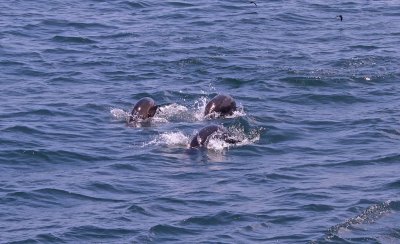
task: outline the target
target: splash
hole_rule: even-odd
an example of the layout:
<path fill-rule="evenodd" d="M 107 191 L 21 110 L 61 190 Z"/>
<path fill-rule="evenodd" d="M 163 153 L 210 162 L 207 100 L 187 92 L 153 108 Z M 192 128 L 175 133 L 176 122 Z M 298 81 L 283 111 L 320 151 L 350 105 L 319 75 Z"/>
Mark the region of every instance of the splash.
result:
<path fill-rule="evenodd" d="M 190 138 L 183 133 L 181 132 L 167 132 L 159 135 L 154 139 L 148 143 L 144 143 L 143 146 L 144 147 L 152 145 L 158 145 L 177 146 L 182 146 L 186 147 L 188 145 L 189 141 Z"/>
<path fill-rule="evenodd" d="M 207 149 L 212 150 L 216 152 L 221 152 L 221 153 L 225 150 L 232 146 L 234 144 L 230 144 L 221 139 L 213 137 L 208 141 L 207 148 Z"/>
<path fill-rule="evenodd" d="M 111 111 L 110 112 L 113 117 L 114 118 L 118 120 L 125 120 L 127 121 L 129 119 L 130 113 L 118 108 L 113 108 L 109 110 Z"/>
<path fill-rule="evenodd" d="M 167 122 L 171 120 L 178 119 L 183 119 L 187 113 L 188 112 L 188 108 L 182 105 L 181 105 L 174 103 L 173 104 L 162 106 L 160 106 L 158 110 L 153 119 L 156 121 L 161 122 Z"/>
<path fill-rule="evenodd" d="M 262 128 L 258 129 L 254 129 L 247 133 L 245 132 L 244 128 L 243 128 L 239 126 L 231 126 L 233 127 L 228 127 L 227 129 L 229 133 L 229 137 L 228 138 L 239 142 L 232 144 L 227 142 L 217 136 L 214 136 L 210 138 L 207 145 L 207 149 L 212 150 L 218 152 L 222 152 L 231 148 L 243 146 L 253 144 L 259 141 L 261 133 L 263 129 Z"/>
<path fill-rule="evenodd" d="M 196 121 L 200 121 L 204 120 L 204 114 L 205 108 L 207 104 L 207 98 L 205 97 L 201 97 L 201 98 L 195 101 L 194 105 L 193 116 Z"/>
<path fill-rule="evenodd" d="M 246 133 L 243 127 L 237 126 L 232 126 L 227 128 L 234 140 L 241 141 L 235 144 L 237 146 L 242 146 L 246 145 L 253 144 L 260 140 L 260 136 L 262 132 L 265 129 L 261 128 L 253 129 Z"/>
<path fill-rule="evenodd" d="M 225 118 L 236 118 L 245 116 L 248 114 L 246 114 L 242 105 L 238 105 L 240 106 L 237 106 L 236 112 L 235 110 L 232 115 L 225 116 L 227 117 Z"/>
<path fill-rule="evenodd" d="M 234 126 L 227 128 L 229 135 L 229 139 L 231 139 L 239 142 L 234 144 L 224 141 L 220 135 L 216 134 L 209 139 L 206 148 L 209 150 L 219 153 L 224 153 L 228 149 L 256 143 L 260 139 L 260 135 L 263 129 L 255 129 L 250 131 L 246 133 L 243 128 Z M 152 146 L 153 145 L 162 146 L 164 145 L 172 147 L 181 147 L 188 148 L 190 141 L 194 135 L 188 135 L 180 131 L 175 132 L 168 132 L 162 133 L 158 135 L 152 140 L 148 142 L 143 144 L 142 147 Z"/>

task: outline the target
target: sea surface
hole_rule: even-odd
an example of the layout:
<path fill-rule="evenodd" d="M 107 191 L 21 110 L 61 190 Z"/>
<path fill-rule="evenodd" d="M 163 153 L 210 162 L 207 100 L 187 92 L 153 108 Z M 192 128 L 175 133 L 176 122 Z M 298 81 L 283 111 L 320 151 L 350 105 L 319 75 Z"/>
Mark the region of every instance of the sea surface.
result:
<path fill-rule="evenodd" d="M 0 243 L 309 243 L 400 243 L 400 0 L 331 1 L 313 0 L 259 0 L 255 3 L 245 0 L 136 1 L 130 0 L 34 0 L 0 0 Z M 188 149 L 188 142 L 202 127 L 214 124 L 223 126 L 242 142 L 233 145 L 214 139 L 203 149 Z M 226 118 L 208 119 L 203 117 L 205 104 L 219 93 L 230 94 L 236 101 L 239 110 Z M 152 97 L 161 107 L 153 119 L 139 123 L 126 123 L 135 102 L 144 97 Z"/>

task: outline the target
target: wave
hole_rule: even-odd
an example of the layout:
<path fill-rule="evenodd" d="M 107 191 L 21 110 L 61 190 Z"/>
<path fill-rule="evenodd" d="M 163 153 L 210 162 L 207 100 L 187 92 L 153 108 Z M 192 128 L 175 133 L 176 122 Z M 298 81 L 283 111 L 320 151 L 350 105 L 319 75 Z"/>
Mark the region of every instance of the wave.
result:
<path fill-rule="evenodd" d="M 52 188 L 44 188 L 40 189 L 34 190 L 30 192 L 14 192 L 5 194 L 8 197 L 15 198 L 19 198 L 24 201 L 28 201 L 32 200 L 33 202 L 39 200 L 47 203 L 51 202 L 58 205 L 71 204 L 71 203 L 67 201 L 75 200 L 95 202 L 123 202 L 123 200 L 114 199 L 106 198 L 94 197 L 83 194 L 73 192 L 60 189 Z"/>
<path fill-rule="evenodd" d="M 46 26 L 65 27 L 72 27 L 78 29 L 99 29 L 112 28 L 114 27 L 94 22 L 77 22 L 60 19 L 47 19 L 42 21 L 41 22 L 40 26 Z"/>
<path fill-rule="evenodd" d="M 285 102 L 289 103 L 300 104 L 298 103 L 310 105 L 318 103 L 327 104 L 346 104 L 367 103 L 373 101 L 363 97 L 357 96 L 349 93 L 344 95 L 342 91 L 341 93 L 331 94 L 330 93 L 324 94 L 320 94 L 314 93 L 316 94 L 308 93 L 291 95 L 285 96 L 281 96 L 280 98 L 276 98 L 276 100 Z"/>
<path fill-rule="evenodd" d="M 86 37 L 70 36 L 63 36 L 57 35 L 53 37 L 52 40 L 56 42 L 66 43 L 79 44 L 90 44 L 97 43 L 96 41 Z"/>
<path fill-rule="evenodd" d="M 138 231 L 134 229 L 120 228 L 115 228 L 103 227 L 92 225 L 84 225 L 80 226 L 69 228 L 70 229 L 62 234 L 62 238 L 66 238 L 78 242 L 84 241 L 97 240 L 95 241 L 101 240 L 120 239 L 125 236 L 129 236 L 134 235 L 138 233 Z"/>
<path fill-rule="evenodd" d="M 162 224 L 158 224 L 150 228 L 150 233 L 157 236 L 160 235 L 183 235 L 181 234 L 192 235 L 198 233 L 198 231 L 192 229 L 180 227 L 172 226 L 174 225 Z M 180 240 L 178 239 L 172 239 L 175 240 Z"/>
<path fill-rule="evenodd" d="M 268 173 L 270 174 L 265 173 L 265 174 L 254 173 L 252 174 L 246 174 L 245 173 L 244 178 L 252 182 L 259 184 L 263 183 L 276 182 L 281 182 L 288 181 L 299 180 L 302 178 L 296 176 L 288 175 L 273 173 Z"/>
<path fill-rule="evenodd" d="M 120 170 L 127 171 L 125 170 L 134 171 L 139 171 L 139 169 L 135 166 L 131 164 L 127 163 L 117 163 L 115 164 L 111 164 L 109 167 L 115 170 Z"/>
<path fill-rule="evenodd" d="M 187 225 L 204 225 L 208 226 L 219 225 L 228 225 L 233 222 L 244 221 L 246 221 L 246 217 L 245 215 L 233 213 L 225 211 L 222 211 L 215 214 L 207 215 L 206 216 L 190 217 L 181 221 L 180 220 L 180 224 L 184 226 Z"/>
<path fill-rule="evenodd" d="M 131 8 L 136 9 L 141 9 L 152 6 L 148 3 L 143 1 L 121 1 L 120 4 L 125 5 Z"/>
<path fill-rule="evenodd" d="M 112 156 L 102 156 L 95 154 L 90 154 L 86 152 L 74 151 L 61 150 L 41 149 L 16 149 L 14 150 L 9 150 L 1 152 L 2 164 L 17 165 L 25 164 L 30 165 L 40 165 L 44 163 L 55 164 L 60 164 L 90 162 L 97 162 L 105 160 L 110 160 Z M 39 147 L 41 145 L 34 145 L 35 147 Z"/>
<path fill-rule="evenodd" d="M 140 35 L 134 32 L 120 32 L 116 33 L 111 33 L 106 35 L 102 35 L 98 36 L 100 38 L 111 39 L 115 40 L 116 39 L 133 38 L 141 37 L 140 36 Z"/>
<path fill-rule="evenodd" d="M 349 241 L 355 243 L 362 240 L 379 241 L 379 239 L 386 239 L 387 234 L 383 234 L 382 236 L 377 235 L 377 231 L 374 231 L 374 236 L 370 236 L 368 229 L 373 227 L 373 225 L 379 225 L 379 221 L 381 221 L 385 216 L 390 217 L 391 214 L 398 214 L 400 209 L 400 202 L 396 201 L 391 201 L 389 200 L 384 202 L 372 205 L 367 208 L 361 213 L 354 217 L 350 218 L 344 222 L 334 226 L 329 229 L 325 237 L 325 241 Z M 352 236 L 351 232 L 358 232 Z M 387 226 L 383 228 L 385 228 L 387 232 Z"/>
<path fill-rule="evenodd" d="M 135 204 L 131 204 L 133 205 L 130 205 L 127 209 L 128 212 L 137 214 L 141 214 L 147 216 L 151 216 L 153 215 L 146 210 L 146 209 Z"/>

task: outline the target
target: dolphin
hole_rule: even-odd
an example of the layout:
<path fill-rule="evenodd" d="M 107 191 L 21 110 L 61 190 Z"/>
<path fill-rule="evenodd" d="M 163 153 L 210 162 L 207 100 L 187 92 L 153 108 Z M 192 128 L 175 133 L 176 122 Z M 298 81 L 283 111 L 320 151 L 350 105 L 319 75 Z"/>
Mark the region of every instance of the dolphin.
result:
<path fill-rule="evenodd" d="M 209 125 L 201 129 L 192 139 L 190 143 L 190 148 L 196 148 L 203 147 L 207 146 L 207 145 L 209 141 L 212 137 L 221 139 L 228 143 L 233 144 L 241 141 L 237 140 L 236 140 L 232 138 L 229 138 L 229 134 L 227 130 L 222 126 L 213 125 Z"/>
<path fill-rule="evenodd" d="M 216 116 L 223 116 L 232 115 L 235 110 L 236 112 L 236 103 L 234 99 L 231 96 L 222 94 L 218 94 L 208 102 L 205 108 L 204 115 L 204 116 L 211 117 L 216 117 L 215 113 L 219 114 Z"/>
<path fill-rule="evenodd" d="M 154 116 L 158 108 L 158 107 L 153 99 L 149 97 L 144 97 L 137 102 L 132 110 L 129 120 L 129 122 L 131 122 L 139 120 L 144 120 L 150 118 Z"/>

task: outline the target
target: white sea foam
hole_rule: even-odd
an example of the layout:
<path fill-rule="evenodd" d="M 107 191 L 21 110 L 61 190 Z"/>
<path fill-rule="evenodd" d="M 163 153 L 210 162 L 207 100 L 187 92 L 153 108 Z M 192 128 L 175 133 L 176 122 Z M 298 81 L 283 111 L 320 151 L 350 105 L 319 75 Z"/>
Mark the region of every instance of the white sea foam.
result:
<path fill-rule="evenodd" d="M 230 127 L 229 126 L 228 130 L 231 135 L 231 137 L 239 142 L 234 145 L 238 146 L 242 146 L 257 143 L 255 142 L 259 141 L 261 133 L 263 129 L 261 128 L 257 129 L 253 129 L 246 133 L 242 127 L 234 126 Z"/>
<path fill-rule="evenodd" d="M 213 138 L 210 138 L 207 145 L 207 149 L 212 150 L 217 152 L 221 152 L 233 145 L 234 144 L 230 144 L 219 138 L 211 137 Z"/>
<path fill-rule="evenodd" d="M 128 117 L 129 119 L 130 113 L 118 108 L 112 108 L 110 111 L 110 112 L 113 117 L 114 118 L 118 120 L 127 120 Z"/>
<path fill-rule="evenodd" d="M 184 119 L 187 113 L 188 109 L 187 107 L 174 103 L 173 104 L 162 106 L 160 106 L 157 112 L 153 118 L 156 121 L 163 122 L 167 122 L 171 120 L 178 119 Z"/>
<path fill-rule="evenodd" d="M 186 147 L 188 145 L 189 141 L 190 138 L 183 133 L 178 131 L 179 132 L 166 132 L 159 135 L 155 138 L 149 142 L 143 144 L 143 147 L 151 145 L 158 145 L 177 146 L 182 146 Z"/>

